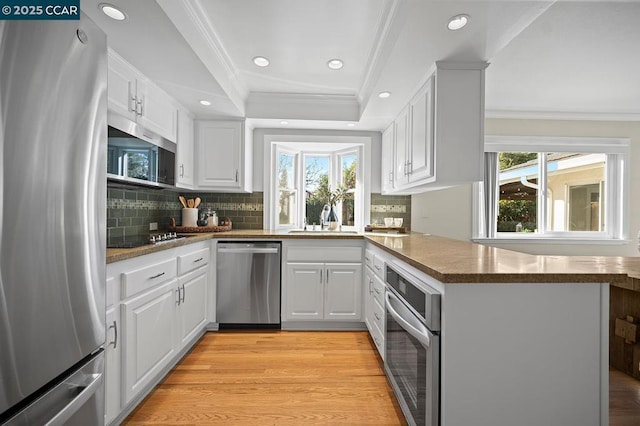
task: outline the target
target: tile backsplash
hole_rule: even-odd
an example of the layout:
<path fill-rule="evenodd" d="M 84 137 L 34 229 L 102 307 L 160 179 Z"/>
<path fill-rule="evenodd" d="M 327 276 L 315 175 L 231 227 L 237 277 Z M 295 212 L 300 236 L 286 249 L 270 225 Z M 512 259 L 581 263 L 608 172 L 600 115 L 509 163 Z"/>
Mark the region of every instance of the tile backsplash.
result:
<path fill-rule="evenodd" d="M 384 225 L 384 217 L 403 218 L 403 226 L 410 230 L 411 226 L 411 195 L 384 195 L 373 193 L 371 195 L 371 205 L 370 218 L 371 224 L 375 224 Z"/>
<path fill-rule="evenodd" d="M 215 210 L 219 217 L 229 217 L 233 224 L 233 229 L 263 229 L 263 192 L 246 193 L 184 193 L 177 190 L 131 189 L 108 188 L 107 197 L 107 235 L 108 241 L 120 239 L 125 236 L 149 234 L 149 223 L 157 221 L 160 232 L 168 229 L 170 218 L 174 217 L 179 226 L 181 221 L 181 205 L 177 197 L 182 194 L 187 198 L 201 197 L 201 208 Z M 403 217 L 403 226 L 411 228 L 411 197 L 375 194 L 371 194 L 371 223 L 382 224 L 385 217 Z"/>
<path fill-rule="evenodd" d="M 176 190 L 130 189 L 108 188 L 107 197 L 107 238 L 109 243 L 125 236 L 144 235 L 149 233 L 149 223 L 157 221 L 160 231 L 166 231 L 172 217 L 176 219 L 176 224 L 181 225 L 181 211 L 182 207 L 178 199 L 179 195 L 183 195 L 187 198 L 194 198 L 198 196 L 202 199 L 200 208 L 215 210 L 219 217 L 229 217 L 233 224 L 233 229 L 263 229 L 263 194 L 259 192 L 248 194 L 216 194 L 184 193 Z"/>

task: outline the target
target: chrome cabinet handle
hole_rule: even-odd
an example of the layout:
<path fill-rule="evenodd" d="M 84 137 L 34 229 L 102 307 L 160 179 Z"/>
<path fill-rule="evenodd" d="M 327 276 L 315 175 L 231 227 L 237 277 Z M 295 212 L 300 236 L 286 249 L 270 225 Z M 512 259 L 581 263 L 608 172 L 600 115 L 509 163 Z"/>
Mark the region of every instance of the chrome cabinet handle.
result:
<path fill-rule="evenodd" d="M 235 175 L 235 182 L 238 183 L 239 181 L 239 174 L 238 170 L 236 170 Z"/>
<path fill-rule="evenodd" d="M 109 345 L 113 345 L 113 348 L 116 349 L 117 347 L 118 333 L 117 326 L 117 322 L 113 320 L 112 325 L 109 326 L 109 330 L 113 329 L 114 331 L 114 338 L 112 342 L 109 342 L 108 346 Z"/>
<path fill-rule="evenodd" d="M 177 294 L 177 298 L 176 303 L 179 307 L 181 303 L 180 287 L 179 287 L 175 290 Z"/>
<path fill-rule="evenodd" d="M 369 294 L 372 294 L 373 292 L 373 281 L 370 277 L 369 279 Z"/>
<path fill-rule="evenodd" d="M 320 283 L 323 283 L 323 271 L 321 268 L 320 273 Z"/>
<path fill-rule="evenodd" d="M 382 319 L 381 318 L 378 314 L 379 313 L 374 313 L 375 318 L 378 320 Z"/>
<path fill-rule="evenodd" d="M 200 258 L 199 258 L 193 261 L 193 263 L 197 263 L 203 260 L 203 257 L 202 257 Z"/>
<path fill-rule="evenodd" d="M 184 284 L 181 286 L 182 290 L 182 302 L 180 303 L 185 303 L 185 293 L 186 293 Z"/>
<path fill-rule="evenodd" d="M 180 177 L 184 177 L 184 164 L 181 164 L 180 166 L 181 170 Z"/>
<path fill-rule="evenodd" d="M 164 273 L 166 272 L 162 272 L 158 274 L 150 277 L 149 279 L 155 279 L 160 277 L 166 274 Z"/>
<path fill-rule="evenodd" d="M 329 284 L 329 269 L 327 269 L 326 272 L 326 284 Z"/>
<path fill-rule="evenodd" d="M 142 99 L 138 99 L 136 103 L 136 114 L 140 116 L 143 116 L 143 101 Z"/>
<path fill-rule="evenodd" d="M 374 287 L 374 291 L 378 294 L 382 294 L 381 293 L 379 289 Z"/>
<path fill-rule="evenodd" d="M 407 162 L 408 172 L 407 170 L 407 175 L 413 174 L 412 173 L 412 162 Z"/>
<path fill-rule="evenodd" d="M 389 172 L 389 183 L 393 183 L 393 172 Z"/>
<path fill-rule="evenodd" d="M 129 111 L 134 112 L 136 112 L 136 96 L 133 94 L 131 81 L 128 82 L 129 103 L 128 107 Z"/>
<path fill-rule="evenodd" d="M 374 265 L 375 269 L 379 271 L 381 270 L 381 267 L 378 265 Z"/>

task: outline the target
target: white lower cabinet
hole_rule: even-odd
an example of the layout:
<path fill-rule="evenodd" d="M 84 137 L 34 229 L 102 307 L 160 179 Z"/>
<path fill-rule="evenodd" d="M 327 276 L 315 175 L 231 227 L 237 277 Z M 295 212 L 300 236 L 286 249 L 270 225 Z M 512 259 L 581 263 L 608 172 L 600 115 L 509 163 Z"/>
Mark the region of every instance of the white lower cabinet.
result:
<path fill-rule="evenodd" d="M 287 309 L 286 320 L 361 320 L 361 273 L 362 265 L 358 263 L 333 264 L 315 263 L 288 263 L 286 277 L 287 293 L 286 305 Z"/>
<path fill-rule="evenodd" d="M 365 259 L 367 259 L 367 264 L 364 270 L 364 279 L 363 283 L 365 291 L 364 293 L 365 303 L 365 323 L 373 341 L 381 357 L 384 361 L 385 355 L 385 338 L 386 322 L 385 291 L 386 285 L 383 279 L 385 271 L 385 260 L 383 256 L 379 251 L 375 252 L 370 248 L 365 250 Z"/>
<path fill-rule="evenodd" d="M 343 245 L 336 246 L 335 241 L 285 241 L 283 251 L 282 314 L 283 328 L 287 329 L 288 325 L 300 321 L 309 324 L 314 321 L 319 324 L 324 323 L 329 328 L 343 322 L 347 324 L 361 323 L 363 319 L 362 282 L 362 243 L 357 240 L 343 240 Z M 297 327 L 293 328 L 305 328 L 306 326 Z"/>
<path fill-rule="evenodd" d="M 120 412 L 120 368 L 121 346 L 120 321 L 120 304 L 107 308 L 106 317 L 106 326 L 105 359 L 105 424 L 111 423 L 117 416 Z"/>
<path fill-rule="evenodd" d="M 203 331 L 208 323 L 209 289 L 210 242 L 206 241 L 146 255 L 107 265 L 107 303 L 105 357 L 105 424 L 117 424 L 122 419 L 180 357 Z"/>
<path fill-rule="evenodd" d="M 179 278 L 178 283 L 180 302 L 178 306 L 179 326 L 179 344 L 181 348 L 188 344 L 207 324 L 207 272 L 205 268 L 201 269 Z"/>
<path fill-rule="evenodd" d="M 173 280 L 129 300 L 123 303 L 123 313 L 124 369 L 123 373 L 124 383 L 124 404 L 130 402 L 144 387 L 152 382 L 160 371 L 169 363 L 175 352 L 175 346 L 173 336 L 175 336 L 175 316 L 178 295 L 177 281 Z"/>

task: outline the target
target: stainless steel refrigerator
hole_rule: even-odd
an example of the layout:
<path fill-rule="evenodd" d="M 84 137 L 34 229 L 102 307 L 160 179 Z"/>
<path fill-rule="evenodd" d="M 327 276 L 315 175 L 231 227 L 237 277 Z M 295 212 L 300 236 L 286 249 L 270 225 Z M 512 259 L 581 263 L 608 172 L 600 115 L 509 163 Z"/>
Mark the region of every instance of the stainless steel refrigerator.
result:
<path fill-rule="evenodd" d="M 104 423 L 104 389 L 105 293 L 106 207 L 107 55 L 105 34 L 85 16 L 79 21 L 0 21 L 0 387 L 0 424 L 41 425 L 46 424 L 99 425 Z"/>

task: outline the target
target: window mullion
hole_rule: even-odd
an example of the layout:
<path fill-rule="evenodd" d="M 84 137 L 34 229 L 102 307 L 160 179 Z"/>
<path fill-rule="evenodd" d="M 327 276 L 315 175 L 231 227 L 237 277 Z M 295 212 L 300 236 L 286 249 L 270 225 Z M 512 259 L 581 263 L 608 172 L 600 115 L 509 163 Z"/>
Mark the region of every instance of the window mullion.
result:
<path fill-rule="evenodd" d="M 539 234 L 546 234 L 549 228 L 548 217 L 547 195 L 548 191 L 547 186 L 547 154 L 543 152 L 538 154 L 539 162 L 538 189 L 537 225 Z"/>

